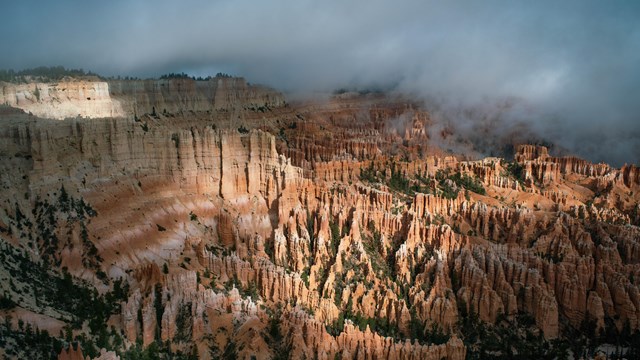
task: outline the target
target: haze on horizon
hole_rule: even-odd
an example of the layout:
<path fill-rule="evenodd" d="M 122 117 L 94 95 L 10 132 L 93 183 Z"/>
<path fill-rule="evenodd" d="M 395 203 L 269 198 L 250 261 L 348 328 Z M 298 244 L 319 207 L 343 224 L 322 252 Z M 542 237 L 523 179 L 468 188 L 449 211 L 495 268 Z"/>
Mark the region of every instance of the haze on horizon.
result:
<path fill-rule="evenodd" d="M 497 118 L 495 134 L 504 134 L 526 123 L 534 137 L 549 140 L 593 161 L 605 161 L 618 166 L 626 162 L 640 163 L 640 16 L 640 2 L 634 1 L 413 1 L 271 1 L 131 1 L 88 2 L 71 0 L 52 2 L 26 1 L 3 3 L 0 68 L 24 69 L 29 67 L 59 65 L 93 71 L 104 75 L 155 76 L 170 72 L 186 72 L 199 77 L 224 72 L 246 77 L 249 81 L 267 84 L 293 94 L 329 91 L 344 87 L 382 87 L 416 95 L 438 110 L 433 113 L 455 124 L 463 131 L 472 132 L 478 118 Z M 512 104 L 507 108 L 496 104 Z"/>

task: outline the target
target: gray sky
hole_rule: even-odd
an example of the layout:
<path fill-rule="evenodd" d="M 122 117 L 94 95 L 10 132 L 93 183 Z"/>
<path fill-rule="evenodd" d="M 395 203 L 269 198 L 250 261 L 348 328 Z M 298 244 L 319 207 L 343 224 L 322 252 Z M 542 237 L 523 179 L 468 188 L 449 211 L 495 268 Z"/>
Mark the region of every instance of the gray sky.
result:
<path fill-rule="evenodd" d="M 467 131 L 473 131 L 477 115 L 460 115 L 460 108 L 473 108 L 484 117 L 499 117 L 503 129 L 526 121 L 535 136 L 553 141 L 561 141 L 570 150 L 595 161 L 604 160 L 619 165 L 625 162 L 640 163 L 640 1 L 423 1 L 314 1 L 302 0 L 272 1 L 151 0 L 147 1 L 44 1 L 22 0 L 2 3 L 0 68 L 19 69 L 43 65 L 60 65 L 94 71 L 106 75 L 157 76 L 164 73 L 182 71 L 195 75 L 215 74 L 219 71 L 245 76 L 249 81 L 267 84 L 291 92 L 326 91 L 341 87 L 395 86 L 398 90 L 412 93 L 439 105 L 440 115 Z M 502 103 L 507 99 L 514 105 L 507 109 L 484 105 Z"/>

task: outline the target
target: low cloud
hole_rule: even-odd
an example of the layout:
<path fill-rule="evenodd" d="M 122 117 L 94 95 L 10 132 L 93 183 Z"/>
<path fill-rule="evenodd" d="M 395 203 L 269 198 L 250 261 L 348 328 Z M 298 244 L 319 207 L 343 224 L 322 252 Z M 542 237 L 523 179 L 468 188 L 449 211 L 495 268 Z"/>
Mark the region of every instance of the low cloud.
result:
<path fill-rule="evenodd" d="M 569 151 L 594 161 L 605 161 L 618 165 L 627 162 L 640 163 L 640 22 L 640 3 L 633 1 L 535 1 L 525 2 L 501 1 L 348 1 L 203 1 L 123 1 L 101 2 L 66 1 L 46 3 L 26 0 L 5 5 L 3 12 L 0 67 L 18 69 L 48 64 L 80 67 L 107 75 L 157 76 L 163 73 L 184 71 L 196 75 L 214 74 L 220 71 L 245 76 L 252 82 L 265 83 L 292 93 L 334 90 L 341 87 L 387 87 L 419 97 L 442 118 L 470 137 L 486 123 L 491 124 L 481 139 L 485 139 L 486 152 L 494 151 L 490 142 L 514 135 L 561 143 Z"/>

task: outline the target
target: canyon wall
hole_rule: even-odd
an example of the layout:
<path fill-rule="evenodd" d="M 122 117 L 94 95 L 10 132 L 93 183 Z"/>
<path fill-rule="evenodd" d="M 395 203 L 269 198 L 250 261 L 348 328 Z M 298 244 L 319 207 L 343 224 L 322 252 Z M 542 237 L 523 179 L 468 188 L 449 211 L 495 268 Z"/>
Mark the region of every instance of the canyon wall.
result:
<path fill-rule="evenodd" d="M 285 105 L 284 96 L 272 89 L 258 85 L 250 85 L 242 78 L 220 77 L 204 81 L 198 81 L 186 78 L 151 80 L 117 80 L 97 81 L 69 79 L 50 83 L 32 83 L 22 84 L 0 83 L 0 104 L 16 107 L 42 118 L 62 119 L 79 117 L 84 118 L 102 118 L 134 116 L 150 113 L 175 113 L 185 111 L 228 111 L 238 108 L 260 108 L 279 107 Z"/>
<path fill-rule="evenodd" d="M 15 247 L 37 261 L 61 269 L 102 295 L 121 289 L 104 326 L 115 331 L 105 336 L 125 349 L 167 347 L 164 351 L 194 354 L 201 358 L 272 358 L 282 353 L 289 358 L 462 358 L 498 351 L 515 356 L 525 348 L 544 358 L 546 349 L 587 336 L 613 334 L 622 337 L 640 330 L 640 237 L 638 211 L 640 180 L 638 168 L 632 165 L 617 169 L 571 157 L 552 157 L 546 147 L 527 145 L 516 148 L 515 163 L 493 157 L 476 160 L 433 148 L 427 130 L 433 121 L 427 113 L 399 103 L 346 102 L 285 106 L 278 94 L 244 84 L 241 80 L 224 78 L 205 82 L 178 80 L 109 82 L 108 97 L 129 116 L 97 119 L 46 120 L 3 107 L 0 131 L 0 205 L 0 238 L 4 248 Z M 20 299 L 32 295 L 13 279 L 0 283 L 4 295 L 22 302 L 17 307 L 65 325 L 74 314 Z M 67 358 L 81 354 L 74 346 L 60 353 Z"/>
<path fill-rule="evenodd" d="M 39 117 L 59 119 L 76 117 L 97 118 L 126 116 L 127 114 L 121 103 L 113 99 L 110 92 L 108 83 L 95 81 L 64 81 L 52 83 L 34 83 L 20 84 L 0 83 L 0 104 L 6 105 L 22 109 Z"/>

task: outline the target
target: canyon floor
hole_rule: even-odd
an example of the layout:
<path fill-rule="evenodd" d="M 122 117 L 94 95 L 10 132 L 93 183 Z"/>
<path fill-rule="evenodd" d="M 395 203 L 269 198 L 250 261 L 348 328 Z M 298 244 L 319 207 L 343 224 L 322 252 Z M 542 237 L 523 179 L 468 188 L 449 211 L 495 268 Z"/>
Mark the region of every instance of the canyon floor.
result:
<path fill-rule="evenodd" d="M 632 164 L 618 168 L 573 157 L 557 157 L 544 145 L 518 144 L 504 157 L 482 157 L 477 149 L 431 117 L 428 108 L 405 97 L 371 93 L 343 93 L 312 101 L 289 101 L 279 92 L 235 78 L 214 78 L 203 82 L 189 79 L 97 81 L 68 79 L 57 83 L 0 84 L 0 187 L 0 357 L 40 359 L 240 358 L 245 359 L 497 359 L 590 358 L 602 355 L 640 357 L 640 169 Z"/>

